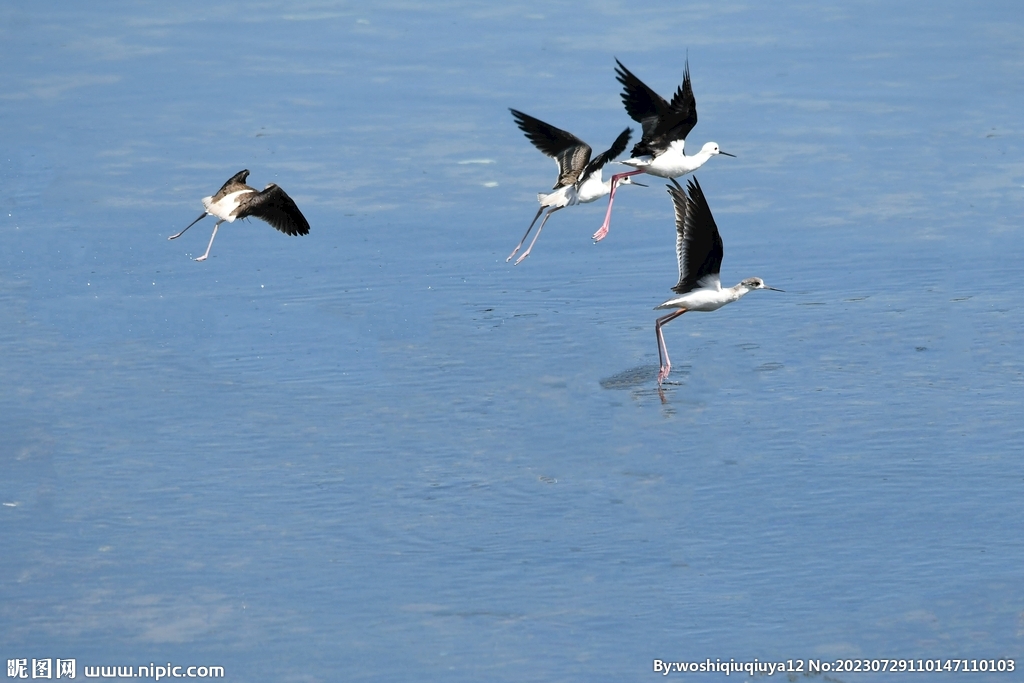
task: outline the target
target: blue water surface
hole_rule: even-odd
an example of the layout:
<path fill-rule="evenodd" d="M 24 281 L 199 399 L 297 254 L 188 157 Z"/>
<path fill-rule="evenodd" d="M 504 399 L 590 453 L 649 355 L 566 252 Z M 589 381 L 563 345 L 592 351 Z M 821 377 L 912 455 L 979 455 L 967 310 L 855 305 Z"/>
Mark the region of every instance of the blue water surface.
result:
<path fill-rule="evenodd" d="M 0 17 L 0 659 L 76 658 L 77 666 L 159 664 L 224 666 L 227 681 L 652 681 L 654 660 L 1013 659 L 1024 668 L 1024 313 L 1018 303 L 1024 254 L 1024 15 L 1014 2 L 690 3 L 452 2 L 6 3 Z M 757 275 L 786 292 L 757 292 L 717 313 L 685 315 L 664 328 L 675 366 L 659 394 L 653 310 L 676 281 L 673 211 L 661 180 L 619 192 L 609 238 L 593 245 L 604 202 L 559 211 L 523 265 L 505 263 L 556 172 L 512 123 L 510 106 L 572 131 L 602 151 L 627 124 L 613 70 L 615 56 L 659 93 L 674 93 L 688 57 L 699 114 L 689 150 L 712 139 L 738 158 L 716 157 L 697 173 L 725 240 L 724 284 Z M 313 228 L 308 237 L 286 237 L 257 220 L 223 225 L 207 262 L 199 263 L 213 219 L 168 242 L 203 209 L 199 200 L 244 167 L 254 187 L 277 182 L 295 199 Z M 840 673 L 808 680 L 906 681 L 924 674 Z M 930 680 L 1019 681 L 1018 674 L 937 674 Z M 744 680 L 719 674 L 672 674 L 675 680 Z"/>

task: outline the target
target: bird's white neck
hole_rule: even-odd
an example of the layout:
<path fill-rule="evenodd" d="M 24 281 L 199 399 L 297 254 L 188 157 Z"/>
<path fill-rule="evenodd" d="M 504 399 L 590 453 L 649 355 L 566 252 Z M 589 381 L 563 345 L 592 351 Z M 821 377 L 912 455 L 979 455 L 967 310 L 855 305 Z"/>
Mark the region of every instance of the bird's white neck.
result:
<path fill-rule="evenodd" d="M 729 303 L 737 301 L 752 290 L 741 282 L 737 284 L 722 291 L 728 292 L 728 301 Z"/>
<path fill-rule="evenodd" d="M 687 156 L 683 155 L 696 168 L 702 165 L 713 156 L 712 152 L 703 148 L 696 153 L 697 154 Z M 680 150 L 680 154 L 682 154 L 682 150 Z"/>
<path fill-rule="evenodd" d="M 611 177 L 607 180 L 602 179 L 603 172 L 599 170 L 590 174 L 579 187 L 577 198 L 580 203 L 588 203 L 609 194 L 611 190 Z"/>

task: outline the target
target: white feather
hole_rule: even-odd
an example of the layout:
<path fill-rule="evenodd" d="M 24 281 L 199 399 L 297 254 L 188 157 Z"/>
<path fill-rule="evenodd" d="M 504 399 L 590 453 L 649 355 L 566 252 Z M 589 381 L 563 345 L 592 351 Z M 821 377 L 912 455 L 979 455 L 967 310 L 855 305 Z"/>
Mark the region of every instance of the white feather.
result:
<path fill-rule="evenodd" d="M 227 194 L 215 203 L 212 196 L 204 197 L 202 201 L 206 209 L 207 213 L 229 223 L 234 221 L 236 217 L 234 213 L 239 206 L 241 196 L 247 194 L 255 192 L 254 190 L 241 190 Z"/>

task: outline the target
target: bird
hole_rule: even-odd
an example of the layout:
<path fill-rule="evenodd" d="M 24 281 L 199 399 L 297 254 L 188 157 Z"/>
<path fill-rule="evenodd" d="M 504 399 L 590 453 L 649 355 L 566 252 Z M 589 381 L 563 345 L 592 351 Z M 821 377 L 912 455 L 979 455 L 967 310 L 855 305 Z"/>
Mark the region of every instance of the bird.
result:
<path fill-rule="evenodd" d="M 736 156 L 722 150 L 716 142 L 707 142 L 697 154 L 689 156 L 684 154 L 685 138 L 697 123 L 696 106 L 691 84 L 688 59 L 685 63 L 683 81 L 674 94 L 671 102 L 667 102 L 632 73 L 617 59 L 616 78 L 623 87 L 621 98 L 629 116 L 642 125 L 642 135 L 631 151 L 631 158 L 620 162 L 637 169 L 612 176 L 610 180 L 609 201 L 604 222 L 593 236 L 594 241 L 600 241 L 607 235 L 610 225 L 611 213 L 617 185 L 630 176 L 643 173 L 669 179 L 680 177 L 694 171 L 716 155 Z"/>
<path fill-rule="evenodd" d="M 229 179 L 216 194 L 202 199 L 205 209 L 204 213 L 178 233 L 169 237 L 168 240 L 174 240 L 206 216 L 211 215 L 219 219 L 215 225 L 206 252 L 194 261 L 205 261 L 208 256 L 219 227 L 224 222 L 233 222 L 237 219 L 251 217 L 260 218 L 278 230 L 290 236 L 307 235 L 310 230 L 309 224 L 292 199 L 276 184 L 270 183 L 261 192 L 244 184 L 250 171 L 242 170 Z"/>
<path fill-rule="evenodd" d="M 519 256 L 514 265 L 518 265 L 529 255 L 545 224 L 553 213 L 567 206 L 583 203 L 589 203 L 608 194 L 611 186 L 609 181 L 602 180 L 602 168 L 624 151 L 632 134 L 632 129 L 628 128 L 622 131 L 608 150 L 591 159 L 592 148 L 573 134 L 555 127 L 515 109 L 510 109 L 516 123 L 531 143 L 541 152 L 555 160 L 558 167 L 558 177 L 551 193 L 538 193 L 539 209 L 521 241 L 505 261 L 510 261 L 519 251 L 540 215 L 548 209 L 529 247 Z M 644 185 L 628 180 L 628 184 Z"/>
<path fill-rule="evenodd" d="M 654 310 L 677 309 L 671 313 L 657 319 L 655 327 L 659 353 L 660 370 L 658 376 L 659 388 L 670 372 L 671 365 L 662 330 L 663 325 L 688 311 L 713 311 L 738 300 L 752 290 L 763 289 L 783 291 L 766 285 L 760 277 L 746 278 L 733 287 L 722 289 L 720 282 L 720 270 L 724 252 L 722 239 L 703 192 L 696 178 L 691 176 L 687 185 L 688 195 L 674 178 L 668 190 L 674 204 L 677 237 L 676 248 L 680 281 L 671 289 L 678 295 L 656 306 Z"/>

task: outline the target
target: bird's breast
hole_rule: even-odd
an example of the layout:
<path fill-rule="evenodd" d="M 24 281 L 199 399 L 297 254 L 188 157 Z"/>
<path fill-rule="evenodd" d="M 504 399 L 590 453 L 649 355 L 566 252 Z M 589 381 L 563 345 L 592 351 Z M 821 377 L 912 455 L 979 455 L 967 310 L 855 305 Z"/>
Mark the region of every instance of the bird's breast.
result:
<path fill-rule="evenodd" d="M 206 197 L 203 200 L 207 213 L 227 222 L 233 222 L 237 216 L 236 213 L 240 205 L 241 196 L 255 192 L 252 190 L 242 190 L 236 192 L 230 193 L 216 201 L 213 201 L 213 197 Z"/>
<path fill-rule="evenodd" d="M 656 307 L 656 309 L 671 308 L 685 308 L 690 311 L 710 312 L 718 309 L 735 299 L 728 290 L 704 289 L 697 289 L 668 300 Z"/>
<path fill-rule="evenodd" d="M 601 178 L 601 173 L 597 172 L 590 175 L 580 187 L 577 193 L 577 197 L 578 203 L 589 203 L 609 194 L 610 188 L 608 183 L 604 182 Z"/>
<path fill-rule="evenodd" d="M 644 170 L 649 174 L 666 178 L 674 178 L 691 172 L 701 165 L 694 157 L 687 156 L 678 148 L 670 148 L 665 153 L 655 158 Z"/>

